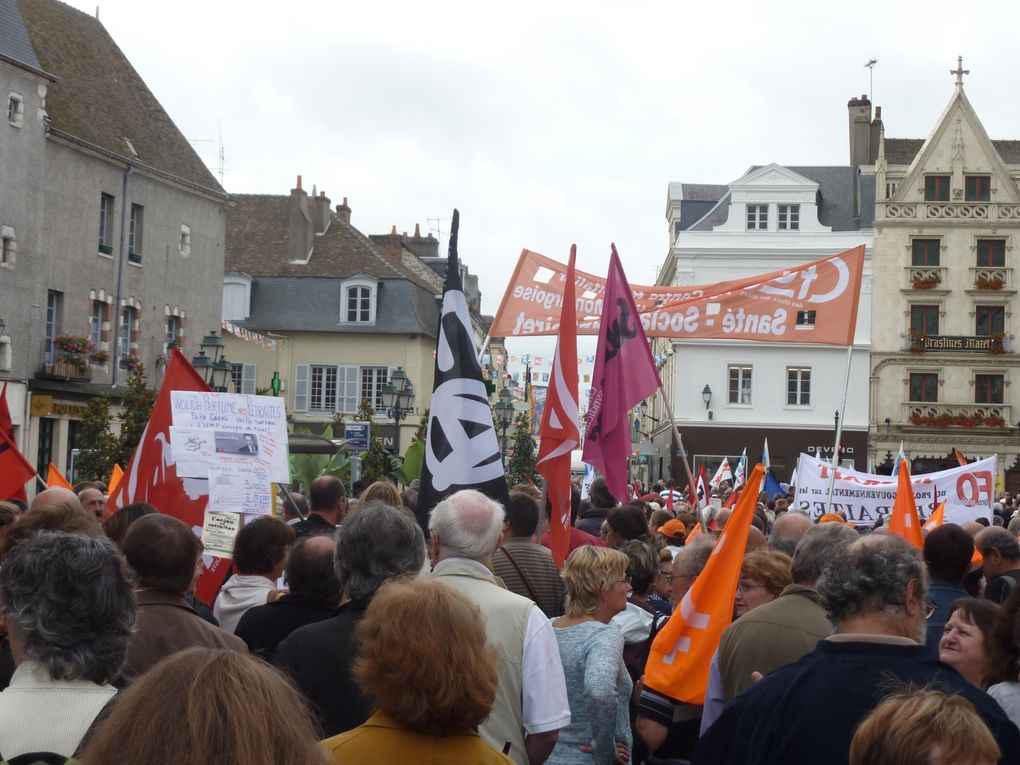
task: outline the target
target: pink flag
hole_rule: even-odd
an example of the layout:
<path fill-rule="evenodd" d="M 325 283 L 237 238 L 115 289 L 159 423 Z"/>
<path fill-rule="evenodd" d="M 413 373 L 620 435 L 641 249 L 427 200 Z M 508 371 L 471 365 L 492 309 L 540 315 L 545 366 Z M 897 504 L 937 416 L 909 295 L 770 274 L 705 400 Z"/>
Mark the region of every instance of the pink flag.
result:
<path fill-rule="evenodd" d="M 627 501 L 627 461 L 631 451 L 631 430 L 628 411 L 660 388 L 660 381 L 646 336 L 616 249 L 613 244 L 600 327 L 586 426 L 583 460 L 597 468 L 605 478 L 609 491 L 620 501 Z"/>
<path fill-rule="evenodd" d="M 580 445 L 577 366 L 573 362 L 577 352 L 574 266 L 577 246 L 572 244 L 560 317 L 560 334 L 558 338 L 546 400 L 539 429 L 540 443 L 536 469 L 545 478 L 548 488 L 547 496 L 551 507 L 550 522 L 550 548 L 557 567 L 562 567 L 570 544 L 571 466 L 571 452 Z"/>

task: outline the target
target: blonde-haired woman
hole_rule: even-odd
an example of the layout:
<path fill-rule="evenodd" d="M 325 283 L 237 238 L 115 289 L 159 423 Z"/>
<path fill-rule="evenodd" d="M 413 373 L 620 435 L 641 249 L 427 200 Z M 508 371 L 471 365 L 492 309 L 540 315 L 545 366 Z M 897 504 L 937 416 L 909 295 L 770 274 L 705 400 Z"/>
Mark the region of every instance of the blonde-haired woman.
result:
<path fill-rule="evenodd" d="M 631 743 L 628 702 L 632 687 L 622 656 L 624 642 L 622 632 L 608 624 L 614 615 L 626 608 L 629 584 L 626 574 L 629 560 L 625 553 L 608 548 L 583 546 L 571 553 L 561 572 L 565 587 L 565 615 L 555 620 L 553 624 L 565 675 L 571 712 L 571 723 L 560 731 L 556 746 L 547 761 L 549 765 L 584 765 L 628 762 Z"/>

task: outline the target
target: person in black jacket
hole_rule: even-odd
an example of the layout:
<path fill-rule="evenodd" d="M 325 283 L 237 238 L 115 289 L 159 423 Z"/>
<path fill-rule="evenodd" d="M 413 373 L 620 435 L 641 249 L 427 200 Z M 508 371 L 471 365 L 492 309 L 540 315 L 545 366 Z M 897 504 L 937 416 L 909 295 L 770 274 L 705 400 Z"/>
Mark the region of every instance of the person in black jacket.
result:
<path fill-rule="evenodd" d="M 363 617 L 371 599 L 382 584 L 392 578 L 420 573 L 425 560 L 425 542 L 421 529 L 413 517 L 404 510 L 373 502 L 361 504 L 346 516 L 335 537 L 335 568 L 341 589 L 343 602 L 330 618 L 298 628 L 278 645 L 273 661 L 278 667 L 291 675 L 317 715 L 322 736 L 329 737 L 354 728 L 365 722 L 371 711 L 371 703 L 362 694 L 355 682 L 351 670 L 356 654 L 353 638 L 354 629 Z"/>
<path fill-rule="evenodd" d="M 589 497 L 592 503 L 592 507 L 582 513 L 575 523 L 575 527 L 596 537 L 600 537 L 602 524 L 606 519 L 609 511 L 617 506 L 618 502 L 609 491 L 604 478 L 600 476 L 594 479 L 589 488 Z"/>
<path fill-rule="evenodd" d="M 251 608 L 242 616 L 234 633 L 244 641 L 252 653 L 267 660 L 271 659 L 279 643 L 298 628 L 330 617 L 339 603 L 340 587 L 333 564 L 334 542 L 332 535 L 318 534 L 298 538 L 291 552 L 284 577 L 290 592 L 264 605 Z"/>

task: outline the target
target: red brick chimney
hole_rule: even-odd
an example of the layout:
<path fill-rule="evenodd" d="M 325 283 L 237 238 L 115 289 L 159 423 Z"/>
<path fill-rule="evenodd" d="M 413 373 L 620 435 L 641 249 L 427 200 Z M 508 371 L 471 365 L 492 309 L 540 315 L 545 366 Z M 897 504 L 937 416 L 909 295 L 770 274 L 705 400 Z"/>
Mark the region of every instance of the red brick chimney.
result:
<path fill-rule="evenodd" d="M 350 224 L 351 220 L 351 209 L 348 205 L 348 198 L 345 196 L 341 205 L 336 206 L 336 212 L 339 220 L 346 224 Z"/>

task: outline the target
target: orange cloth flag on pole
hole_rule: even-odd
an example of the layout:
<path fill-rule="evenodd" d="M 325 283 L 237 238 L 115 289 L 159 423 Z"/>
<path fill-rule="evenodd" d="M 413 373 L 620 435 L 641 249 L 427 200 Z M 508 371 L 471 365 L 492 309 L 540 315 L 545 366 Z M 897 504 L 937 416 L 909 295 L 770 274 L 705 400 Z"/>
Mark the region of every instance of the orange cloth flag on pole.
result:
<path fill-rule="evenodd" d="M 693 528 L 687 538 L 685 544 L 689 542 L 701 534 L 702 534 L 702 525 L 699 521 Z"/>
<path fill-rule="evenodd" d="M 557 567 L 561 568 L 566 558 L 570 543 L 571 475 L 571 452 L 580 445 L 580 420 L 578 402 L 577 350 L 574 269 L 576 245 L 571 248 L 560 318 L 560 330 L 539 431 L 540 442 L 536 469 L 545 478 L 548 489 L 547 497 L 550 504 L 550 549 Z"/>
<path fill-rule="evenodd" d="M 919 549 L 923 548 L 923 538 L 915 501 L 914 493 L 910 480 L 908 461 L 902 460 L 898 476 L 898 486 L 895 500 L 889 523 L 889 531 L 894 534 L 900 536 L 911 545 Z"/>
<path fill-rule="evenodd" d="M 112 495 L 116 489 L 123 475 L 123 470 L 119 464 L 115 464 L 112 470 L 111 476 L 108 483 L 107 490 L 107 495 Z"/>
<path fill-rule="evenodd" d="M 945 500 L 943 500 L 922 527 L 922 531 L 930 531 L 943 525 L 944 521 Z"/>
<path fill-rule="evenodd" d="M 61 487 L 73 490 L 73 487 L 59 470 L 53 463 L 49 463 L 46 482 L 50 488 Z"/>
<path fill-rule="evenodd" d="M 21 453 L 13 440 L 4 429 L 0 427 L 0 498 L 24 496 L 25 483 L 36 477 L 36 470 Z"/>
<path fill-rule="evenodd" d="M 718 539 L 706 566 L 654 640 L 645 669 L 645 686 L 674 700 L 699 705 L 703 704 L 708 681 L 710 661 L 718 647 L 723 631 L 731 623 L 736 591 L 748 536 L 763 478 L 764 468 L 760 463 L 754 469 L 732 515 Z"/>

